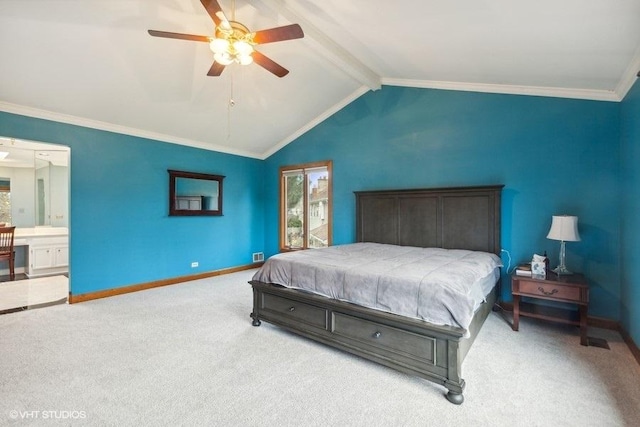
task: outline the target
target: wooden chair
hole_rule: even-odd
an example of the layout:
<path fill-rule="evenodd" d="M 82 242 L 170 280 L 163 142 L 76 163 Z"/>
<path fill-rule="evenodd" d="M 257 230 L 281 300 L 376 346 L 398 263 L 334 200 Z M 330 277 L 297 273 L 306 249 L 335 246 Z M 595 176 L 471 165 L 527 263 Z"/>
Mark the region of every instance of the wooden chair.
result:
<path fill-rule="evenodd" d="M 15 272 L 14 263 L 15 259 L 14 248 L 14 240 L 15 226 L 10 227 L 0 227 L 0 260 L 8 260 L 9 264 L 10 276 L 10 280 L 15 280 Z"/>

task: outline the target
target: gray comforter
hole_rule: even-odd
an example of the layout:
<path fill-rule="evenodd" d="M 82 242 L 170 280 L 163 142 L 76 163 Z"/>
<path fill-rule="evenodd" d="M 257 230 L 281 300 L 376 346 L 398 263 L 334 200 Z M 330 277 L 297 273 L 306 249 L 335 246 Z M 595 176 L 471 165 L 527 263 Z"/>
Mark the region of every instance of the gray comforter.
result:
<path fill-rule="evenodd" d="M 486 296 L 478 285 L 484 279 L 494 274 L 496 268 L 502 266 L 500 258 L 494 254 L 476 251 L 410 247 L 371 243 L 355 243 L 279 254 L 271 257 L 254 275 L 253 280 L 311 291 L 318 294 L 401 315 L 424 320 L 434 324 L 468 328 L 476 308 Z"/>

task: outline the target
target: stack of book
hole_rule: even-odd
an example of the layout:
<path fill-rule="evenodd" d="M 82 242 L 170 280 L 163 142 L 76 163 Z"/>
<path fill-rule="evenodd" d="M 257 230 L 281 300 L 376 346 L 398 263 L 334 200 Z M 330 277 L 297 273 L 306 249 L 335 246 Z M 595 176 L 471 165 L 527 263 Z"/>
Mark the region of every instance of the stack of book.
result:
<path fill-rule="evenodd" d="M 532 276 L 531 265 L 530 263 L 525 263 L 518 265 L 515 271 L 517 275 L 522 276 L 526 276 L 530 277 Z"/>

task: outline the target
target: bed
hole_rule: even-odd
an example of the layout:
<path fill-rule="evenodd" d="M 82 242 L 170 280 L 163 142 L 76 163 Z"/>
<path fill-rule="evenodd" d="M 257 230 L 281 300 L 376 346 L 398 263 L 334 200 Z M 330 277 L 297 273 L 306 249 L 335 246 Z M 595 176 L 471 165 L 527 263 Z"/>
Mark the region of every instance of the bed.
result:
<path fill-rule="evenodd" d="M 445 309 L 441 315 L 421 315 L 420 308 L 394 312 L 394 298 L 360 292 L 364 297 L 356 303 L 346 297 L 345 289 L 381 288 L 367 285 L 374 280 L 354 273 L 354 265 L 348 265 L 341 271 L 328 268 L 338 258 L 352 259 L 340 252 L 352 246 L 372 257 L 368 270 L 380 269 L 390 261 L 374 258 L 387 247 L 411 255 L 416 265 L 423 263 L 421 256 L 426 253 L 439 255 L 445 249 L 468 261 L 480 252 L 497 261 L 494 267 L 499 267 L 500 241 L 500 206 L 502 185 L 491 186 L 371 191 L 356 191 L 356 244 L 327 248 L 331 261 L 321 262 L 322 268 L 314 267 L 313 276 L 326 276 L 322 285 L 314 284 L 312 289 L 301 289 L 289 279 L 277 276 L 284 270 L 275 261 L 283 258 L 278 255 L 267 261 L 250 282 L 253 289 L 253 325 L 258 326 L 265 321 L 300 335 L 362 357 L 399 371 L 420 377 L 445 387 L 447 400 L 455 404 L 462 404 L 465 385 L 461 370 L 463 361 L 481 327 L 496 301 L 499 289 L 499 272 L 489 287 L 484 280 L 481 302 L 475 299 L 471 313 L 454 316 L 452 322 L 445 319 Z M 319 250 L 299 251 L 295 258 L 308 257 Z M 404 257 L 399 270 L 414 271 L 405 267 Z M 382 299 L 382 306 L 376 305 Z M 366 300 L 377 301 L 370 304 Z"/>

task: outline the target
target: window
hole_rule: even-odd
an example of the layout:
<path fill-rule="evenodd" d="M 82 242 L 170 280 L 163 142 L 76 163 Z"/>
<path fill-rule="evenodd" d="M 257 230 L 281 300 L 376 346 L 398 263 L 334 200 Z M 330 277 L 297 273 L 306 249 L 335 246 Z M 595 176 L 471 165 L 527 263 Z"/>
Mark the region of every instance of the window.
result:
<path fill-rule="evenodd" d="M 331 229 L 332 207 L 331 184 L 332 164 L 331 160 L 307 164 L 283 167 L 280 170 L 280 195 L 281 200 L 280 211 L 280 247 L 281 251 L 331 246 Z"/>
<path fill-rule="evenodd" d="M 0 223 L 11 224 L 12 220 L 11 211 L 11 204 L 10 181 L 8 178 L 0 178 Z"/>

